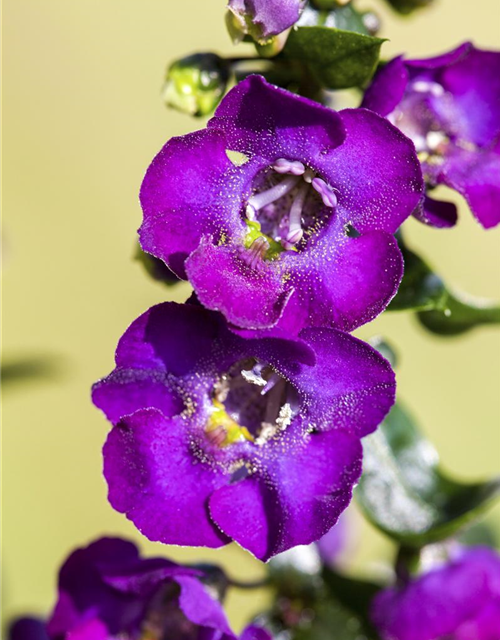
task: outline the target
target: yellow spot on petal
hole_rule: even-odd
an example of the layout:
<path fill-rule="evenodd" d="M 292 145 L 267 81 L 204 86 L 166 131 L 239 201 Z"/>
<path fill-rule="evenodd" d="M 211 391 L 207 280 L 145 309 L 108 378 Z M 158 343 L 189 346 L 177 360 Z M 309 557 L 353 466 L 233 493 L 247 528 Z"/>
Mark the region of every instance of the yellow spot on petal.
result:
<path fill-rule="evenodd" d="M 226 149 L 226 154 L 227 156 L 234 166 L 238 167 L 244 165 L 249 159 L 249 157 L 242 153 L 237 151 Z"/>

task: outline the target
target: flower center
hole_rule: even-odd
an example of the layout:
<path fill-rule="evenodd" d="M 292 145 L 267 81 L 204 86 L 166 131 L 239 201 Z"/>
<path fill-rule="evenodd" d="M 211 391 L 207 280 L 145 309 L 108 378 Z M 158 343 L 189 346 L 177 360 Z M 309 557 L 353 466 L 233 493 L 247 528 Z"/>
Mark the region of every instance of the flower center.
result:
<path fill-rule="evenodd" d="M 455 135 L 457 120 L 457 114 L 452 95 L 446 92 L 442 85 L 434 81 L 420 78 L 410 84 L 402 101 L 394 111 L 387 118 L 413 141 L 421 160 L 438 159 L 445 153 L 451 137 Z"/>
<path fill-rule="evenodd" d="M 247 259 L 252 262 L 260 258 L 269 257 L 265 254 L 271 248 L 271 241 L 278 243 L 283 250 L 300 250 L 304 245 L 307 236 L 315 233 L 337 204 L 337 197 L 333 188 L 300 162 L 280 158 L 272 166 L 256 176 L 254 184 L 254 193 L 248 200 L 245 211 L 247 219 L 250 223 L 257 223 L 262 233 L 250 246 L 251 255 Z"/>
<path fill-rule="evenodd" d="M 269 365 L 251 359 L 236 363 L 227 373 L 221 376 L 213 391 L 212 408 L 205 432 L 211 444 L 221 448 L 237 442 L 249 441 L 261 446 L 287 428 L 298 411 L 298 398 L 295 389 Z"/>
<path fill-rule="evenodd" d="M 175 638 L 178 640 L 188 640 L 197 636 L 197 628 L 195 624 L 188 619 L 179 607 L 178 601 L 180 589 L 177 584 L 172 582 L 164 585 L 156 592 L 148 606 L 145 618 L 142 624 L 141 633 L 138 640 L 161 640 L 167 638 Z M 123 638 L 120 634 L 119 639 Z"/>

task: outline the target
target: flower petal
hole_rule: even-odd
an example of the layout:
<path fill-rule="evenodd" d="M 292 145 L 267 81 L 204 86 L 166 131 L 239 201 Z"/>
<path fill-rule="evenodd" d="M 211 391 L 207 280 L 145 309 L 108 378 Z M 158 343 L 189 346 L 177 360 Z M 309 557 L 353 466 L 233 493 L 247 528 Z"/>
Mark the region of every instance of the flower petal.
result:
<path fill-rule="evenodd" d="M 144 220 L 139 232 L 142 249 L 165 261 L 178 277 L 185 278 L 183 263 L 185 259 L 198 245 L 201 235 L 208 233 L 218 237 L 222 234 L 244 233 L 244 226 L 239 214 L 241 206 L 241 194 L 245 190 L 248 179 L 245 170 L 234 165 L 226 154 L 228 146 L 224 133 L 214 130 L 202 130 L 171 139 L 155 158 L 148 169 L 141 187 L 140 198 L 144 214 Z"/>
<path fill-rule="evenodd" d="M 209 595 L 206 588 L 198 579 L 187 576 L 178 576 L 173 579 L 179 584 L 181 589 L 179 599 L 179 606 L 182 611 L 188 620 L 204 629 L 207 635 L 203 635 L 203 640 L 237 640 L 230 628 L 222 606 L 217 600 Z"/>
<path fill-rule="evenodd" d="M 241 636 L 240 635 L 240 640 L 273 640 L 271 634 L 264 628 L 252 625 L 245 628 Z"/>
<path fill-rule="evenodd" d="M 304 0 L 274 0 L 270 3 L 269 0 L 229 0 L 228 7 L 237 17 L 241 22 L 244 29 L 247 20 L 251 20 L 258 29 L 259 34 L 265 39 L 271 36 L 279 34 L 287 29 L 297 22 L 304 4 Z"/>
<path fill-rule="evenodd" d="M 472 42 L 465 42 L 452 50 L 433 57 L 422 59 L 417 59 L 407 60 L 406 63 L 410 68 L 415 69 L 417 74 L 420 69 L 428 71 L 439 69 L 443 67 L 455 64 L 469 53 L 473 47 Z"/>
<path fill-rule="evenodd" d="M 372 604 L 372 618 L 384 637 L 400 640 L 425 640 L 433 638 L 452 637 L 461 640 L 490 640 L 499 636 L 483 635 L 455 635 L 462 625 L 481 616 L 486 603 L 500 603 L 499 579 L 500 575 L 500 560 L 493 550 L 485 548 L 473 548 L 463 553 L 462 557 L 444 566 L 438 567 L 409 583 L 406 587 L 387 589 L 378 593 Z"/>
<path fill-rule="evenodd" d="M 105 378 L 93 385 L 92 392 L 92 402 L 104 412 L 108 420 L 115 425 L 122 418 L 142 408 L 157 408 L 167 417 L 171 417 L 181 412 L 184 407 L 183 401 L 169 384 L 167 379 L 156 371 L 149 371 L 141 369 L 122 369 L 118 368 Z"/>
<path fill-rule="evenodd" d="M 422 206 L 416 209 L 413 214 L 416 219 L 423 223 L 436 228 L 451 228 L 457 223 L 458 215 L 456 205 L 450 202 L 437 200 L 426 195 Z"/>
<path fill-rule="evenodd" d="M 230 149 L 252 156 L 266 157 L 270 162 L 279 158 L 284 158 L 314 165 L 314 160 L 318 154 L 328 154 L 344 141 L 344 127 L 338 114 L 334 111 L 306 98 L 300 97 L 266 82 L 262 76 L 252 75 L 241 82 L 226 95 L 208 124 L 209 129 L 224 131 Z"/>
<path fill-rule="evenodd" d="M 112 429 L 104 446 L 104 474 L 109 486 L 109 500 L 115 509 L 125 514 L 149 540 L 172 544 L 214 547 L 220 547 L 229 541 L 208 518 L 208 499 L 211 493 L 227 481 L 226 476 L 219 470 L 210 467 L 196 458 L 190 449 L 189 439 L 184 420 L 180 417 L 166 419 L 158 410 L 149 409 L 139 411 L 125 419 Z"/>
<path fill-rule="evenodd" d="M 412 142 L 386 119 L 367 109 L 347 109 L 339 112 L 347 134 L 344 143 L 327 156 L 320 156 L 312 164 L 338 193 L 338 203 L 335 214 L 346 224 L 350 222 L 359 233 L 376 230 L 394 233 L 421 201 L 424 188 L 421 167 Z"/>
<path fill-rule="evenodd" d="M 237 483 L 224 486 L 213 493 L 210 499 L 210 512 L 214 520 L 225 533 L 261 560 L 265 560 L 296 545 L 310 543 L 318 539 L 332 527 L 351 499 L 352 489 L 361 472 L 362 448 L 358 439 L 342 431 L 334 431 L 309 435 L 298 442 L 291 436 L 282 437 L 276 444 L 270 443 L 264 446 L 269 448 L 262 460 L 262 468 L 253 475 Z"/>
<path fill-rule="evenodd" d="M 370 434 L 385 417 L 394 403 L 396 385 L 394 373 L 389 363 L 372 347 L 348 334 L 330 329 L 313 329 L 304 329 L 299 336 L 314 350 L 316 357 L 316 366 L 310 369 L 304 368 L 294 379 L 295 383 L 307 397 L 307 404 L 311 422 L 318 430 L 343 429 L 360 437 Z"/>
<path fill-rule="evenodd" d="M 187 274 L 201 303 L 210 309 L 222 312 L 228 321 L 244 328 L 257 329 L 271 327 L 278 322 L 291 291 L 285 287 L 285 284 L 272 263 L 262 261 L 254 268 L 245 264 L 240 251 L 245 251 L 244 247 L 228 246 L 214 246 L 209 239 L 204 239 L 199 248 L 191 254 L 186 263 Z"/>
<path fill-rule="evenodd" d="M 9 640 L 49 640 L 49 636 L 46 630 L 45 625 L 41 620 L 25 617 L 16 620 L 10 627 L 8 635 Z"/>
<path fill-rule="evenodd" d="M 409 79 L 409 75 L 406 64 L 401 56 L 395 58 L 385 65 L 376 75 L 371 84 L 366 91 L 361 106 L 377 113 L 382 116 L 386 116 L 390 114 L 400 102 L 404 95 Z"/>
<path fill-rule="evenodd" d="M 456 149 L 448 155 L 439 180 L 460 193 L 466 200 L 473 214 L 484 228 L 490 228 L 500 224 L 500 144 L 497 149 L 489 151 L 479 151 L 474 152 L 461 149 Z"/>
<path fill-rule="evenodd" d="M 462 57 L 459 61 L 443 69 L 441 75 L 440 80 L 444 88 L 452 94 L 456 105 L 463 115 L 460 134 L 463 138 L 482 147 L 488 146 L 500 135 L 500 52 L 479 50 L 472 47 L 466 56 Z"/>
<path fill-rule="evenodd" d="M 392 235 L 381 231 L 368 232 L 358 237 L 348 237 L 341 222 L 338 218 L 318 241 L 313 249 L 298 256 L 288 258 L 284 267 L 290 274 L 290 282 L 297 292 L 285 310 L 279 326 L 298 329 L 308 326 L 327 326 L 350 331 L 373 319 L 384 310 L 396 293 L 403 275 L 403 260 L 397 243 Z"/>

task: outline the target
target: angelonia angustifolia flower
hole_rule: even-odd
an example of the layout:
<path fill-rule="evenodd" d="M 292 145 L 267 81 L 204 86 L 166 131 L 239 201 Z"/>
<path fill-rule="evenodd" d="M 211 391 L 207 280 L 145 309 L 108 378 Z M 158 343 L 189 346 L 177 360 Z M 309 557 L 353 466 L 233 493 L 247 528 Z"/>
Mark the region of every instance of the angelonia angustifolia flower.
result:
<path fill-rule="evenodd" d="M 419 60 L 406 60 L 402 57 L 395 58 L 378 73 L 365 95 L 363 106 L 385 116 L 413 140 L 421 161 L 428 192 L 438 185 L 443 184 L 459 192 L 466 200 L 472 212 L 483 227 L 490 228 L 500 223 L 500 52 L 476 49 L 471 43 L 465 43 L 456 49 L 437 57 Z M 457 217 L 456 207 L 452 203 L 437 201 L 427 196 L 423 207 L 416 214 L 420 220 L 433 226 L 448 227 L 455 224 Z"/>
<path fill-rule="evenodd" d="M 450 562 L 416 578 L 408 584 L 384 590 L 375 597 L 372 606 L 372 620 L 385 640 L 498 640 L 500 636 L 500 556 L 493 550 L 486 547 L 477 547 L 463 550 Z"/>
<path fill-rule="evenodd" d="M 221 605 L 203 583 L 203 572 L 193 568 L 182 566 L 163 558 L 141 558 L 134 544 L 119 538 L 101 538 L 87 547 L 78 549 L 69 556 L 60 570 L 58 586 L 58 600 L 48 622 L 30 618 L 22 618 L 14 623 L 10 632 L 9 640 L 227 640 L 237 640 L 237 636 L 231 631 Z M 265 629 L 252 626 L 244 631 L 239 640 L 273 640 Z"/>
<path fill-rule="evenodd" d="M 412 142 L 385 119 L 366 109 L 353 109 L 337 112 L 273 86 L 259 76 L 250 76 L 226 95 L 206 129 L 170 140 L 154 159 L 145 176 L 140 195 L 145 218 L 139 232 L 143 250 L 163 260 L 180 277 L 190 281 L 200 302 L 208 308 L 222 312 L 230 323 L 245 330 L 273 330 L 277 334 L 293 338 L 303 327 L 320 326 L 350 331 L 380 314 L 395 294 L 403 274 L 403 260 L 393 234 L 420 203 L 423 193 L 422 173 Z"/>
<path fill-rule="evenodd" d="M 126 514 L 147 538 L 169 544 L 219 547 L 233 540 L 263 560 L 298 544 L 307 544 L 325 535 L 348 504 L 361 471 L 361 437 L 375 430 L 394 402 L 395 382 L 389 363 L 370 346 L 345 333 L 327 328 L 304 329 L 296 341 L 275 338 L 244 339 L 229 329 L 222 315 L 193 304 L 164 303 L 150 309 L 132 324 L 118 343 L 115 371 L 93 386 L 93 401 L 114 425 L 104 447 L 104 474 L 109 486 L 109 500 L 114 508 Z"/>
<path fill-rule="evenodd" d="M 167 71 L 165 83 L 162 94 L 166 105 L 177 109 L 193 116 L 205 116 L 212 113 L 224 95 L 230 74 L 230 66 L 224 59 L 213 53 L 198 53 L 173 62 Z"/>
<path fill-rule="evenodd" d="M 291 27 L 297 22 L 307 0 L 229 0 L 227 5 L 228 11 L 227 21 L 228 30 L 235 43 L 248 36 L 260 44 L 267 44 L 273 36 L 277 36 Z"/>

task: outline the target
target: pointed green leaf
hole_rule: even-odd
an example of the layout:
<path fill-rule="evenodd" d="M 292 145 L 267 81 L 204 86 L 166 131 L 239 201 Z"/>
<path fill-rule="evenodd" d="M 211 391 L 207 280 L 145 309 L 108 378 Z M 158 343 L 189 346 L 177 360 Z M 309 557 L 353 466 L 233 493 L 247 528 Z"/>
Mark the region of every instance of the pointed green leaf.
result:
<path fill-rule="evenodd" d="M 434 333 L 444 336 L 455 336 L 469 331 L 481 325 L 500 324 L 500 306 L 487 301 L 454 291 L 448 288 L 440 306 L 433 310 L 418 312 L 418 319 L 425 328 Z"/>
<path fill-rule="evenodd" d="M 400 405 L 396 405 L 377 431 L 364 439 L 364 471 L 356 492 L 357 498 L 369 520 L 382 531 L 403 545 L 417 547 L 444 539 L 452 535 L 483 512 L 500 493 L 500 479 L 484 482 L 464 483 L 453 480 L 440 470 L 436 450 L 419 432 L 411 417 Z"/>
<path fill-rule="evenodd" d="M 363 19 L 363 14 L 356 9 L 352 3 L 344 6 L 334 5 L 334 8 L 315 8 L 309 5 L 304 10 L 298 23 L 297 27 L 308 26 L 306 27 L 317 26 L 328 27 L 361 33 L 365 35 L 369 35 Z"/>
<path fill-rule="evenodd" d="M 374 73 L 379 59 L 380 49 L 384 39 L 353 32 L 321 26 L 303 26 L 292 29 L 282 54 L 285 58 L 299 61 L 309 69 L 315 80 L 325 87 L 331 89 L 342 89 L 363 86 L 370 80 Z"/>
<path fill-rule="evenodd" d="M 496 304 L 458 292 L 448 286 L 444 282 L 423 259 L 407 247 L 402 238 L 398 233 L 398 242 L 403 255 L 405 270 L 403 278 L 397 294 L 388 307 L 388 311 L 411 310 L 417 312 L 420 323 L 428 330 L 439 335 L 450 336 L 461 334 L 481 325 L 500 323 L 500 306 Z"/>

